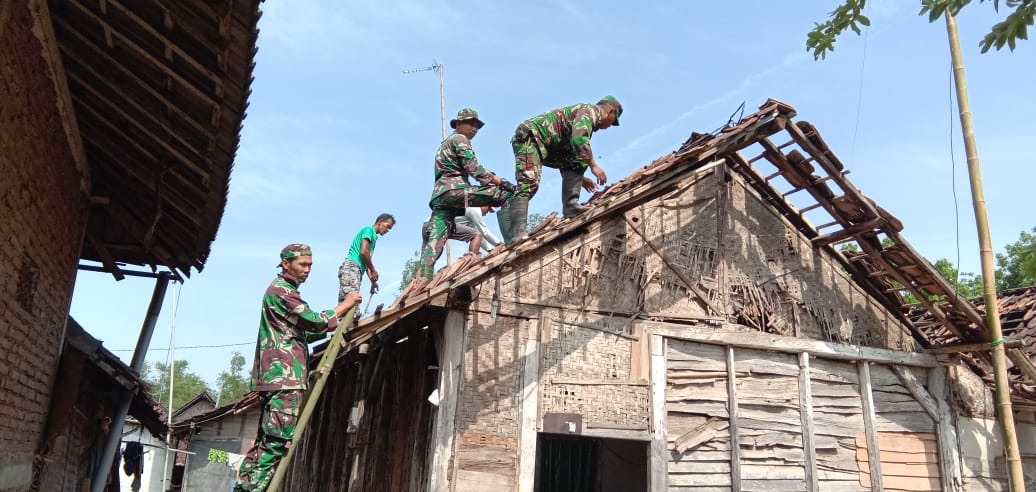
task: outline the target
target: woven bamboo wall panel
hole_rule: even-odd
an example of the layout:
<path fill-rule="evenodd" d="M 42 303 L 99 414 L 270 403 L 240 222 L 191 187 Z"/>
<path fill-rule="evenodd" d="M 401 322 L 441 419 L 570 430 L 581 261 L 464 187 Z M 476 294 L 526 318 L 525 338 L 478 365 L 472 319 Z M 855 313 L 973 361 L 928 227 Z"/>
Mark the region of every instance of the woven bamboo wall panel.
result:
<path fill-rule="evenodd" d="M 649 387 L 645 385 L 595 384 L 545 384 L 542 389 L 541 409 L 543 413 L 573 413 L 582 415 L 584 425 L 607 424 L 614 424 L 633 428 L 648 429 L 650 418 L 650 402 Z"/>
<path fill-rule="evenodd" d="M 576 322 L 571 320 L 576 317 L 565 312 L 561 319 L 548 317 L 541 347 L 543 355 L 541 363 L 541 375 L 545 383 L 551 379 L 560 377 L 569 378 L 623 381 L 629 379 L 631 339 L 619 335 L 624 332 L 625 325 L 619 320 L 610 323 L 600 317 L 586 316 Z M 595 329 L 588 326 L 601 327 Z"/>
<path fill-rule="evenodd" d="M 463 381 L 460 390 L 459 415 L 457 433 L 476 432 L 491 435 L 517 438 L 519 413 L 518 406 L 522 368 L 521 352 L 522 320 L 500 315 L 495 320 L 487 313 L 472 313 L 473 318 L 467 331 Z"/>

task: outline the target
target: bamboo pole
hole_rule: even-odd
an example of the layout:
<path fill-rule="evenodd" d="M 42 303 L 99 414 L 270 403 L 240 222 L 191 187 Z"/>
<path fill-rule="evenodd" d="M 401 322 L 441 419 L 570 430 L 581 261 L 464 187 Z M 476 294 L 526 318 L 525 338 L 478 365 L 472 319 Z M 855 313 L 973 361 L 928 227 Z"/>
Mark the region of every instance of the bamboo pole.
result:
<path fill-rule="evenodd" d="M 312 414 L 320 397 L 327 380 L 344 340 L 344 334 L 351 328 L 358 305 L 350 309 L 344 316 L 345 321 L 338 326 L 321 359 L 317 369 L 319 376 L 306 396 L 304 406 L 296 425 L 293 437 L 287 452 L 278 465 L 274 476 L 268 489 L 269 492 L 278 492 L 282 486 L 296 449 L 296 445 L 300 442 Z"/>
<path fill-rule="evenodd" d="M 1007 375 L 1004 341 L 1000 324 L 995 285 L 995 273 L 992 248 L 981 178 L 981 171 L 972 121 L 964 69 L 955 17 L 948 8 L 945 13 L 957 100 L 962 129 L 979 240 L 987 325 L 990 336 L 998 414 L 1004 441 L 1004 451 L 1008 466 L 1009 484 L 1011 492 L 1023 492 L 1024 476 L 1017 441 Z"/>

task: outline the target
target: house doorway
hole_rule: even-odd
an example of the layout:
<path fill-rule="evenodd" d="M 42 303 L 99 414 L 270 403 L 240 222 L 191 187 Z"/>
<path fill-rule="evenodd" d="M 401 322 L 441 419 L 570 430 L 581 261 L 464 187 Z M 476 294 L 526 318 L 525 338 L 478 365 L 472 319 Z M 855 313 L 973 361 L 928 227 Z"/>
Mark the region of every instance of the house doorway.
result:
<path fill-rule="evenodd" d="M 649 443 L 645 441 L 624 440 L 547 434 L 540 433 L 537 441 L 536 492 L 646 492 L 648 488 Z"/>

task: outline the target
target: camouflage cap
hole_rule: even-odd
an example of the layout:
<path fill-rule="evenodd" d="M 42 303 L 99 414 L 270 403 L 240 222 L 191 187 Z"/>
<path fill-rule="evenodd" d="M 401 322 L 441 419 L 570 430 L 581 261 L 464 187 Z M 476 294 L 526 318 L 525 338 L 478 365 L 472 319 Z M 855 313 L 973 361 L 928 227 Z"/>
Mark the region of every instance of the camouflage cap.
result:
<path fill-rule="evenodd" d="M 480 120 L 476 110 L 469 108 L 464 108 L 459 111 L 456 118 L 452 119 L 450 122 L 450 127 L 456 130 L 456 126 L 459 121 L 474 120 L 477 122 L 477 128 L 481 128 L 484 126 L 484 122 Z"/>
<path fill-rule="evenodd" d="M 610 106 L 615 110 L 616 114 L 615 122 L 612 124 L 615 126 L 619 126 L 619 116 L 621 116 L 623 109 L 621 104 L 614 96 L 608 95 L 601 99 L 597 104 L 599 106 Z"/>
<path fill-rule="evenodd" d="M 312 256 L 312 252 L 310 246 L 306 244 L 294 243 L 296 244 L 289 244 L 282 249 L 280 255 L 281 260 L 289 260 L 297 257 L 306 256 Z"/>

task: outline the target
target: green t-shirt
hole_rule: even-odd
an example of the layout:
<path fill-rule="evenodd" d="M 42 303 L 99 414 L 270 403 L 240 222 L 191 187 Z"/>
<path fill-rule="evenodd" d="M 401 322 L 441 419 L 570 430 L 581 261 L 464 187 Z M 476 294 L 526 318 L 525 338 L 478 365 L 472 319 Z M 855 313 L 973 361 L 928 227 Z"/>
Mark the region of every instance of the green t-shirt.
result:
<path fill-rule="evenodd" d="M 362 259 L 360 254 L 362 247 L 362 242 L 365 238 L 370 241 L 369 252 L 373 254 L 377 239 L 377 235 L 372 226 L 368 226 L 360 230 L 355 237 L 350 247 L 347 258 L 359 265 L 361 273 L 367 271 L 367 266 Z"/>

